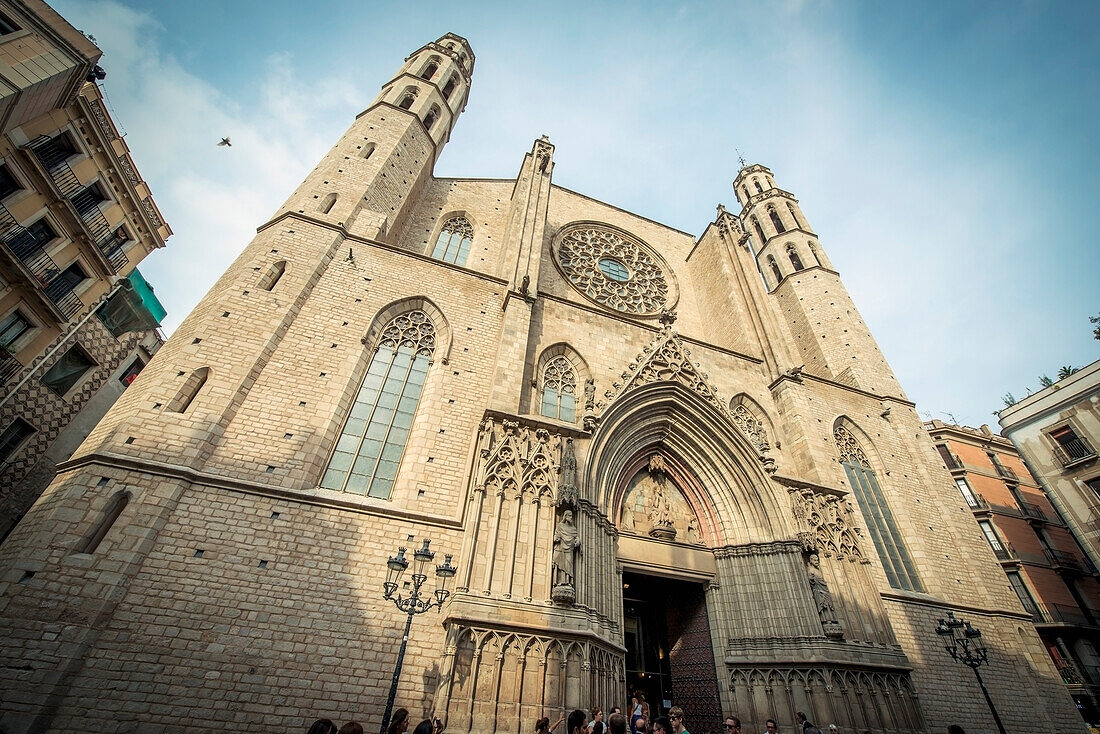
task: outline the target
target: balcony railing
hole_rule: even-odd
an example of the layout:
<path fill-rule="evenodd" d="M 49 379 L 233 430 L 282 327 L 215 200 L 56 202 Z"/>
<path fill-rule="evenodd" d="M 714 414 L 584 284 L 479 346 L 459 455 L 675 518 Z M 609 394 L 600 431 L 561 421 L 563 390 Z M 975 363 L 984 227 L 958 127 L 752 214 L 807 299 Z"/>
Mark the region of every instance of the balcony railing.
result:
<path fill-rule="evenodd" d="M 1068 685 L 1085 685 L 1086 681 L 1081 672 L 1075 664 L 1066 660 L 1056 663 L 1056 667 L 1064 683 Z"/>
<path fill-rule="evenodd" d="M 0 204 L 0 241 L 11 253 L 14 257 L 22 262 L 48 297 L 67 318 L 72 318 L 81 308 L 83 304 L 73 291 L 71 285 L 57 280 L 60 269 L 57 264 L 42 247 L 43 243 L 28 230 L 17 223 L 8 210 Z"/>
<path fill-rule="evenodd" d="M 117 231 L 113 230 L 99 207 L 102 197 L 94 186 L 82 186 L 68 162 L 69 151 L 58 146 L 53 139 L 42 137 L 31 143 L 30 149 L 53 180 L 59 191 L 73 206 L 83 223 L 89 237 L 117 273 L 127 262 L 126 254 L 122 252 L 122 245 L 128 238 L 118 236 Z"/>
<path fill-rule="evenodd" d="M 1053 624 L 1075 626 L 1097 626 L 1095 615 L 1076 606 L 1057 604 L 1044 604 L 1041 610 L 1040 616 L 1035 619 L 1035 624 Z"/>
<path fill-rule="evenodd" d="M 999 460 L 993 459 L 994 466 L 999 476 L 1006 479 L 1017 480 L 1018 478 L 1017 474 L 1010 468 L 1004 465 Z"/>
<path fill-rule="evenodd" d="M 1018 561 L 1019 557 L 1014 548 L 1008 543 L 1002 543 L 1000 547 L 992 547 L 993 551 L 998 560 L 1003 561 Z"/>
<path fill-rule="evenodd" d="M 1073 437 L 1061 440 L 1053 448 L 1054 454 L 1059 463 L 1064 467 L 1091 459 L 1096 458 L 1097 454 L 1087 441 L 1081 437 L 1073 436 Z"/>
<path fill-rule="evenodd" d="M 971 496 L 964 495 L 964 498 L 968 506 L 973 510 L 989 510 L 990 507 L 987 501 L 980 495 L 976 493 L 972 493 Z"/>
<path fill-rule="evenodd" d="M 1076 555 L 1064 551 L 1048 549 L 1044 549 L 1044 553 L 1050 563 L 1057 568 L 1066 569 L 1081 573 L 1085 572 L 1086 568 L 1084 564 Z"/>
<path fill-rule="evenodd" d="M 0 345 L 0 385 L 4 384 L 22 369 L 23 365 L 10 353 L 6 347 Z"/>
<path fill-rule="evenodd" d="M 1024 515 L 1031 519 L 1046 521 L 1050 522 L 1050 518 L 1044 510 L 1038 506 L 1027 502 L 1019 502 L 1020 506 Z"/>

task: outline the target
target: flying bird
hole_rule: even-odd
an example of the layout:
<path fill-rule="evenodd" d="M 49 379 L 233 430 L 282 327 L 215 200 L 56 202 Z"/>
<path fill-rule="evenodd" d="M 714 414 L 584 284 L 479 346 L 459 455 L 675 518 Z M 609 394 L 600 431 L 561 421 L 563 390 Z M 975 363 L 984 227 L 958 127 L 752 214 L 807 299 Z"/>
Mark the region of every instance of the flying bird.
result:
<path fill-rule="evenodd" d="M 219 146 L 227 146 L 231 147 L 230 137 L 223 137 L 217 145 Z"/>

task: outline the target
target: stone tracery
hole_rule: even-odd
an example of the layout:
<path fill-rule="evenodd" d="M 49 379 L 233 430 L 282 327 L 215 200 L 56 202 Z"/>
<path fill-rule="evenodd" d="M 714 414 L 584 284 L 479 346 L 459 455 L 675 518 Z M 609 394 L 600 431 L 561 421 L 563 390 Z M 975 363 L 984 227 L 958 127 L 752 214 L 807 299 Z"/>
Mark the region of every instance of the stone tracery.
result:
<path fill-rule="evenodd" d="M 571 284 L 593 301 L 610 308 L 627 313 L 652 316 L 658 314 L 669 303 L 671 288 L 668 278 L 661 268 L 656 257 L 642 245 L 611 229 L 595 225 L 588 225 L 570 229 L 560 239 L 557 246 L 557 262 Z M 599 264 L 605 260 L 615 264 L 613 271 L 617 274 L 624 270 L 627 274 L 624 279 L 609 276 L 607 269 Z"/>

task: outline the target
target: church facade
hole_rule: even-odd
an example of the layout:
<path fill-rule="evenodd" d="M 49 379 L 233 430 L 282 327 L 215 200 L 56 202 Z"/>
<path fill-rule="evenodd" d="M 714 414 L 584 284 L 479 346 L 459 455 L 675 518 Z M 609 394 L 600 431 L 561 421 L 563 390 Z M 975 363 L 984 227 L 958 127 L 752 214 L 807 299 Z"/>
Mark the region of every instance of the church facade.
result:
<path fill-rule="evenodd" d="M 466 103 L 475 62 L 469 43 L 451 33 L 417 50 L 201 301 L 0 548 L 0 694 L 6 731 L 126 730 L 131 724 L 178 731 L 251 723 L 289 732 L 320 716 L 379 725 L 406 616 L 382 595 L 389 559 L 426 541 L 457 568 L 446 604 L 413 620 L 396 701 L 415 717 L 440 716 L 452 732 L 531 731 L 536 719 L 566 708 L 621 705 L 640 692 L 655 713 L 680 704 L 691 731 L 714 731 L 727 713 L 759 732 L 771 717 L 786 731 L 798 710 L 844 731 L 907 732 L 992 728 L 991 715 L 971 671 L 951 660 L 934 628 L 950 611 L 981 629 L 990 659 L 981 672 L 1008 731 L 1073 731 L 1081 723 L 1053 665 L 797 200 L 761 165 L 744 166 L 734 181 L 738 212 L 721 207 L 699 235 L 686 233 L 554 185 L 554 146 L 536 139 L 513 180 L 435 178 L 432 167 Z M 390 589 L 407 596 L 408 576 Z"/>

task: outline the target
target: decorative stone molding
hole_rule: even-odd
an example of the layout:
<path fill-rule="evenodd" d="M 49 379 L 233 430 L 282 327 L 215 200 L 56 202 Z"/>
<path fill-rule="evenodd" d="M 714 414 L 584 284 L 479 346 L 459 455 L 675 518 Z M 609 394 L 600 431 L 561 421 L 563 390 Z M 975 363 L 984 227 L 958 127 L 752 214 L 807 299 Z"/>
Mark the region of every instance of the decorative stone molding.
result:
<path fill-rule="evenodd" d="M 99 100 L 90 100 L 88 104 L 91 110 L 93 118 L 105 139 L 109 141 L 117 139 L 118 136 L 113 125 L 108 117 Z"/>
<path fill-rule="evenodd" d="M 792 512 L 801 530 L 798 537 L 806 550 L 816 550 L 826 557 L 862 563 L 870 563 L 861 547 L 859 530 L 854 521 L 854 510 L 850 502 L 835 495 L 818 493 L 811 489 L 790 489 Z"/>
<path fill-rule="evenodd" d="M 801 553 L 802 547 L 798 540 L 780 540 L 761 543 L 752 543 L 735 546 L 725 546 L 713 549 L 714 554 L 716 558 L 758 556 Z"/>
<path fill-rule="evenodd" d="M 548 500 L 554 496 L 558 486 L 559 463 L 557 459 L 561 445 L 561 437 L 550 435 L 549 430 L 522 425 L 517 421 L 487 419 L 482 424 L 479 437 L 480 453 L 484 465 L 483 481 L 474 489 L 512 499 L 521 494 L 533 500 Z"/>
<path fill-rule="evenodd" d="M 645 244 L 624 232 L 597 223 L 579 223 L 565 228 L 559 236 L 554 248 L 555 262 L 570 284 L 589 299 L 605 307 L 629 314 L 652 317 L 671 307 L 676 302 L 674 282 L 659 256 Z"/>
<path fill-rule="evenodd" d="M 758 458 L 766 471 L 771 474 L 776 472 L 775 460 L 769 455 L 770 449 L 762 424 L 751 416 L 735 415 L 719 396 L 717 388 L 710 383 L 708 374 L 701 371 L 699 363 L 692 361 L 691 354 L 677 333 L 666 325 L 655 340 L 643 349 L 628 366 L 628 370 L 621 373 L 621 382 L 616 382 L 604 394 L 607 402 L 597 402 L 596 407 L 601 410 L 632 389 L 642 385 L 660 381 L 677 382 L 698 395 L 729 419 L 746 437 L 757 450 Z"/>

